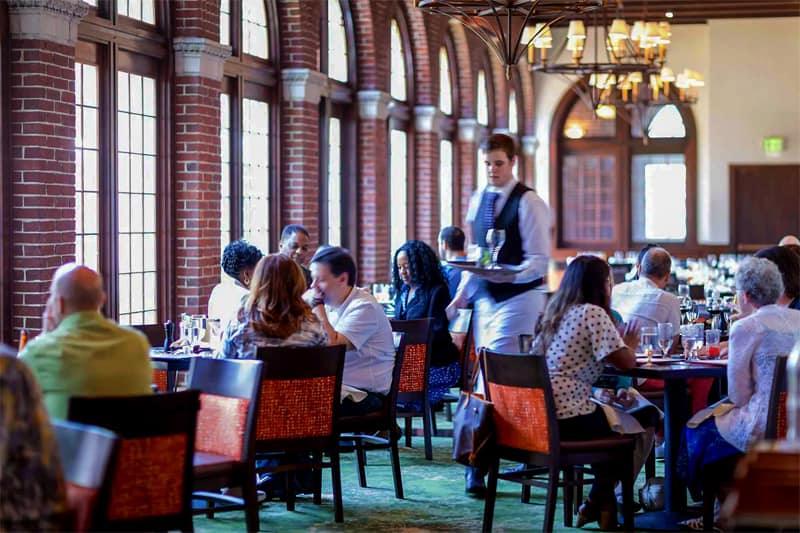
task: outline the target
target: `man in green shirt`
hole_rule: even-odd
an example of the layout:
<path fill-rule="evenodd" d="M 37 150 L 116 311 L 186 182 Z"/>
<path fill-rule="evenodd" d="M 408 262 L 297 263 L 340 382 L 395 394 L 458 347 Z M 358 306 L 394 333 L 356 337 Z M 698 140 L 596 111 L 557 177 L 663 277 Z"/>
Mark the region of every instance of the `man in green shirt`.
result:
<path fill-rule="evenodd" d="M 142 334 L 133 329 L 120 326 L 102 316 L 99 310 L 106 300 L 100 275 L 87 267 L 71 263 L 61 267 L 56 271 L 51 285 L 50 294 L 43 317 L 43 333 L 28 343 L 19 356 L 32 370 L 42 390 L 49 415 L 53 418 L 66 418 L 70 396 L 117 396 L 151 394 L 152 371 L 149 355 L 149 344 Z"/>

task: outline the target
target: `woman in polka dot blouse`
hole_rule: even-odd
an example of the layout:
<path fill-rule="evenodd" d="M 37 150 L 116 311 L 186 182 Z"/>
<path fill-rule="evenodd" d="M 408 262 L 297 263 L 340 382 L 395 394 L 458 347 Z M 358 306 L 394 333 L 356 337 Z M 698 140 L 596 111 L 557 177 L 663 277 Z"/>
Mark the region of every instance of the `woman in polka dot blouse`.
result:
<path fill-rule="evenodd" d="M 559 288 L 549 302 L 538 326 L 532 353 L 545 354 L 554 396 L 561 440 L 590 440 L 614 435 L 602 410 L 591 401 L 592 385 L 602 373 L 604 365 L 609 364 L 622 369 L 635 367 L 634 348 L 639 344 L 638 325 L 631 323 L 626 325 L 621 336 L 615 327 L 610 308 L 611 280 L 609 266 L 598 257 L 586 255 L 577 257 L 569 265 Z M 580 509 L 577 523 L 579 527 L 590 522 L 599 521 L 601 529 L 616 528 L 616 503 L 612 481 L 598 481 L 593 484 L 588 499 Z M 617 469 L 608 465 L 592 465 L 602 477 L 606 477 Z"/>

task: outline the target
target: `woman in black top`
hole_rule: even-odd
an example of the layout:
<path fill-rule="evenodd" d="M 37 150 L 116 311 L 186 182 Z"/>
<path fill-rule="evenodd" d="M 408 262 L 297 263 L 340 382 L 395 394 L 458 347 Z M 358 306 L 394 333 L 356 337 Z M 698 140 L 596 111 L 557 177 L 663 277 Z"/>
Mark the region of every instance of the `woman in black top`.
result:
<path fill-rule="evenodd" d="M 444 311 L 450 302 L 449 290 L 437 256 L 429 246 L 422 241 L 410 240 L 403 245 L 394 253 L 392 275 L 395 292 L 395 319 L 406 320 L 433 317 L 433 335 L 429 390 L 429 399 L 432 405 L 438 403 L 443 395 L 452 387 L 456 385 L 460 376 L 459 351 L 453 342 L 448 329 L 449 322 Z"/>

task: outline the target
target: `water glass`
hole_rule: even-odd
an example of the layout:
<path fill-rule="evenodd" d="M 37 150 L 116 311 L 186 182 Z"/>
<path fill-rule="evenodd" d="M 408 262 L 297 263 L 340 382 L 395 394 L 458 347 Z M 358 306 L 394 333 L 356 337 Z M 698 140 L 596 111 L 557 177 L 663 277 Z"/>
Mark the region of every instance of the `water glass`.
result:
<path fill-rule="evenodd" d="M 492 228 L 487 231 L 486 236 L 486 243 L 490 250 L 491 254 L 491 264 L 493 268 L 497 268 L 497 263 L 500 250 L 505 243 L 506 233 L 504 229 L 498 229 Z"/>
<path fill-rule="evenodd" d="M 647 363 L 650 364 L 652 355 L 658 343 L 658 331 L 656 327 L 650 326 L 641 327 L 640 334 L 640 344 L 643 351 L 647 358 Z"/>
<path fill-rule="evenodd" d="M 693 324 L 688 324 L 680 326 L 680 336 L 683 349 L 682 359 L 688 360 L 690 351 L 693 347 L 694 339 L 694 329 Z M 682 358 L 679 355 L 678 358 Z"/>
<path fill-rule="evenodd" d="M 690 295 L 690 289 L 688 284 L 679 284 L 678 287 L 678 295 L 679 299 L 686 300 L 684 299 L 689 299 Z"/>
<path fill-rule="evenodd" d="M 673 324 L 668 322 L 669 323 L 660 323 L 657 325 L 659 346 L 664 357 L 668 356 L 673 343 L 675 334 Z"/>
<path fill-rule="evenodd" d="M 711 329 L 705 332 L 705 336 L 708 355 L 708 357 L 714 359 L 719 358 L 720 354 L 720 330 L 716 329 Z"/>
<path fill-rule="evenodd" d="M 205 337 L 207 322 L 207 318 L 203 315 L 193 315 L 191 322 L 191 335 L 190 339 L 192 347 L 200 344 L 200 343 Z"/>
<path fill-rule="evenodd" d="M 692 359 L 697 359 L 699 355 L 699 351 L 702 350 L 704 343 L 704 324 L 693 324 L 692 327 L 694 328 L 693 341 Z"/>

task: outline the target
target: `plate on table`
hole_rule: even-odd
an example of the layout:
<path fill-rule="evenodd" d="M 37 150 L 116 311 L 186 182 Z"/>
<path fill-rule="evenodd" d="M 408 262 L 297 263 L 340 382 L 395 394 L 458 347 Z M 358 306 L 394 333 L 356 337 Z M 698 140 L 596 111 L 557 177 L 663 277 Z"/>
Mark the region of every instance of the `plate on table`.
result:
<path fill-rule="evenodd" d="M 505 272 L 506 273 L 517 273 L 522 271 L 524 267 L 520 265 L 499 264 L 494 267 L 490 266 L 477 266 L 474 261 L 452 261 L 447 261 L 447 265 L 467 271 L 477 273 Z"/>
<path fill-rule="evenodd" d="M 692 363 L 709 365 L 716 366 L 728 366 L 728 359 L 697 359 L 692 361 Z"/>
<path fill-rule="evenodd" d="M 674 359 L 670 357 L 661 357 L 653 356 L 650 360 L 651 363 L 656 364 L 668 364 L 682 361 L 679 359 Z M 636 354 L 636 362 L 640 364 L 647 364 L 647 357 L 642 354 Z"/>

